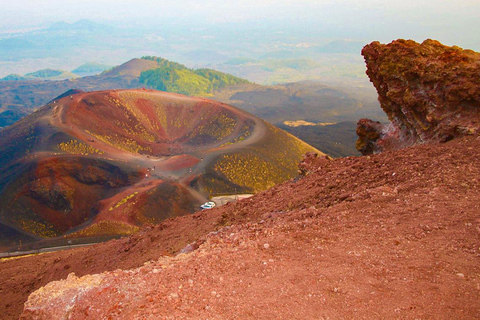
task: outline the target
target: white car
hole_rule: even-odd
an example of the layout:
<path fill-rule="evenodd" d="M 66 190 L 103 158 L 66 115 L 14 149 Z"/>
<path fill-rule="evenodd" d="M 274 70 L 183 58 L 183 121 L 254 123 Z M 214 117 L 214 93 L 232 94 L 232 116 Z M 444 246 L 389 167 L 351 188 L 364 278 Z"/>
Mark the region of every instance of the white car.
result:
<path fill-rule="evenodd" d="M 203 209 L 211 209 L 215 207 L 215 203 L 211 201 L 209 202 L 207 202 L 201 205 L 200 207 Z"/>

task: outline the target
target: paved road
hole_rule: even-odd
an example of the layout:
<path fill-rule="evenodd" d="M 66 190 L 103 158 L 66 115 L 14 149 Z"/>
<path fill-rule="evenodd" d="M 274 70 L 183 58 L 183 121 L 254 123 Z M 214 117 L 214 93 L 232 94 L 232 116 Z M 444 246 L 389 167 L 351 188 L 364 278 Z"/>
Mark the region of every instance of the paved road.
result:
<path fill-rule="evenodd" d="M 20 251 L 10 252 L 0 253 L 0 258 L 15 257 L 28 255 L 33 254 L 45 253 L 58 251 L 88 246 L 93 245 L 98 243 L 90 243 L 88 244 L 81 244 L 73 245 L 61 246 L 46 248 L 39 249 L 26 251 Z"/>

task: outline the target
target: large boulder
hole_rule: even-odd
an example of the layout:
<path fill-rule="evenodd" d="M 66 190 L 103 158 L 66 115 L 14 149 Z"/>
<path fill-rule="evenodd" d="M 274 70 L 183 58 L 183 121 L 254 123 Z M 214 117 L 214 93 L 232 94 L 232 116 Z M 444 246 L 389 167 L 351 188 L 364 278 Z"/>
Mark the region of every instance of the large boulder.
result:
<path fill-rule="evenodd" d="M 367 74 L 377 90 L 381 106 L 392 123 L 384 125 L 365 119 L 360 120 L 357 131 L 358 136 L 357 149 L 364 154 L 369 154 L 399 148 L 430 141 L 447 141 L 460 136 L 478 133 L 480 126 L 480 87 L 479 83 L 480 71 L 480 54 L 470 50 L 464 50 L 456 46 L 450 47 L 429 39 L 420 44 L 411 40 L 397 40 L 385 45 L 376 41 L 364 47 L 362 51 L 367 67 Z"/>

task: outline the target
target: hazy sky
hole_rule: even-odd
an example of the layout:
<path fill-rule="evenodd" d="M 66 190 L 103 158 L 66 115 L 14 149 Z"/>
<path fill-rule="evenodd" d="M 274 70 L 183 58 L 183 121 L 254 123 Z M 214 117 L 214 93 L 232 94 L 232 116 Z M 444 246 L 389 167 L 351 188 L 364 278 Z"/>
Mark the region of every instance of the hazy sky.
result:
<path fill-rule="evenodd" d="M 160 25 L 165 20 L 189 21 L 193 25 L 206 22 L 215 23 L 228 21 L 257 23 L 261 21 L 265 21 L 289 24 L 305 23 L 313 29 L 333 30 L 339 29 L 344 37 L 369 39 L 375 37 L 384 42 L 398 38 L 412 38 L 419 41 L 425 38 L 434 38 L 449 44 L 461 44 L 480 47 L 480 0 L 404 0 L 400 1 L 376 0 L 206 0 L 52 0 L 19 0 L 11 1 L 1 0 L 0 5 L 0 27 L 3 31 L 64 20 L 70 22 L 86 18 L 99 22 L 114 24 Z"/>

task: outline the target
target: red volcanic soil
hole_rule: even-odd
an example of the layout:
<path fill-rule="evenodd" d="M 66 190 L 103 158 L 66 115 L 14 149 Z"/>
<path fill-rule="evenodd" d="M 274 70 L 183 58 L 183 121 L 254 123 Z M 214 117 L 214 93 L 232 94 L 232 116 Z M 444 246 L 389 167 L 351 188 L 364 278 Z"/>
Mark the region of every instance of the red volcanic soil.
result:
<path fill-rule="evenodd" d="M 69 273 L 76 273 L 65 281 L 52 283 L 32 295 L 21 319 L 48 319 L 68 317 L 75 319 L 160 319 L 164 318 L 213 319 L 320 319 L 324 318 L 367 319 L 476 319 L 480 317 L 478 298 L 480 287 L 480 156 L 480 137 L 472 136 L 440 144 L 432 143 L 366 157 L 354 157 L 330 160 L 321 157 L 308 159 L 300 166 L 307 176 L 286 182 L 248 199 L 211 210 L 167 220 L 154 227 L 149 227 L 132 236 L 89 247 L 48 254 L 0 261 L 0 312 L 6 320 L 18 317 L 29 294 L 52 280 L 65 279 Z M 111 270 L 112 272 L 86 278 L 75 278 Z M 186 254 L 176 255 L 183 247 Z"/>
<path fill-rule="evenodd" d="M 159 167 L 158 169 L 162 170 L 171 171 L 175 171 L 191 167 L 197 164 L 201 160 L 197 158 L 190 155 L 178 155 L 180 156 L 175 156 L 170 158 L 167 160 L 162 162 Z M 156 167 L 155 170 L 157 169 Z"/>

